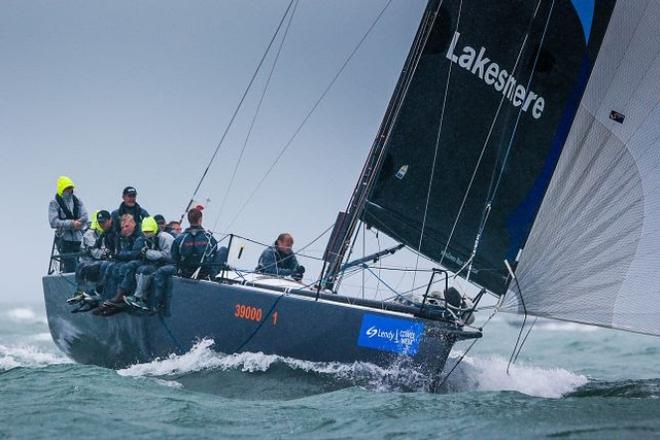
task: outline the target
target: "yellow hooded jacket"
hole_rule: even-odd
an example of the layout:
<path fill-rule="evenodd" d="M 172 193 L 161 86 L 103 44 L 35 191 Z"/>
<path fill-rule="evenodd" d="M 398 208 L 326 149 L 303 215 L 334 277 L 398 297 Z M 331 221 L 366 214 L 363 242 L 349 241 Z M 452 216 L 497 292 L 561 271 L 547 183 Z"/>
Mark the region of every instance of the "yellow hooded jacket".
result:
<path fill-rule="evenodd" d="M 68 177 L 66 176 L 60 176 L 57 180 L 57 194 L 61 197 L 62 197 L 64 190 L 70 187 L 75 188 L 74 182 Z"/>
<path fill-rule="evenodd" d="M 156 221 L 153 217 L 147 217 L 145 218 L 144 218 L 141 225 L 141 229 L 143 233 L 147 232 L 151 232 L 158 235 L 159 229 L 158 225 Z"/>

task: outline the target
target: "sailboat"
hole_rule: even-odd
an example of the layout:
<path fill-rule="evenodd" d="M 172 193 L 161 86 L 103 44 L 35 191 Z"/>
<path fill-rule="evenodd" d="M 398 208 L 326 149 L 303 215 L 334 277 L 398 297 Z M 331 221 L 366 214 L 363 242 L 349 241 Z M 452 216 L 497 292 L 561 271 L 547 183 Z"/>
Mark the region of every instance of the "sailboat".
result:
<path fill-rule="evenodd" d="M 251 273 L 233 277 L 229 268 L 212 281 L 173 277 L 167 313 L 142 317 L 125 313 L 106 319 L 86 314 L 72 314 L 65 301 L 74 290 L 72 275 L 55 273 L 42 278 L 50 332 L 59 349 L 78 362 L 116 368 L 188 351 L 199 339 L 213 339 L 214 349 L 224 353 L 259 352 L 318 362 L 369 362 L 380 366 L 407 365 L 431 375 L 439 375 L 455 342 L 481 338 L 483 329 L 469 325 L 484 294 L 496 296 L 499 310 L 660 335 L 660 301 L 653 301 L 660 283 L 657 267 L 660 232 L 660 155 L 655 152 L 660 133 L 660 113 L 654 88 L 660 81 L 660 35 L 655 31 L 660 15 L 658 1 L 618 2 L 611 0 L 542 0 L 508 1 L 429 0 L 383 119 L 346 210 L 339 213 L 324 255 L 324 270 L 312 286 Z M 421 295 L 398 296 L 390 302 L 359 298 L 340 282 L 347 268 L 361 268 L 366 259 L 347 260 L 360 223 L 387 235 L 408 249 L 438 264 Z M 480 290 L 474 298 L 450 296 L 449 279 L 460 276 Z"/>

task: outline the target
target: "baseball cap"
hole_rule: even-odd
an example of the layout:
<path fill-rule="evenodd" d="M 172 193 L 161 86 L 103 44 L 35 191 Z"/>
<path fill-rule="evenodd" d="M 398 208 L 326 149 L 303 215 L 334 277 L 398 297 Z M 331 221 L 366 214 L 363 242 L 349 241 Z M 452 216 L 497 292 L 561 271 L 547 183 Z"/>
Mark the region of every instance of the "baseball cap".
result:
<path fill-rule="evenodd" d="M 101 210 L 97 212 L 96 218 L 99 224 L 105 223 L 105 222 L 111 218 L 111 214 L 107 211 L 105 210 Z"/>

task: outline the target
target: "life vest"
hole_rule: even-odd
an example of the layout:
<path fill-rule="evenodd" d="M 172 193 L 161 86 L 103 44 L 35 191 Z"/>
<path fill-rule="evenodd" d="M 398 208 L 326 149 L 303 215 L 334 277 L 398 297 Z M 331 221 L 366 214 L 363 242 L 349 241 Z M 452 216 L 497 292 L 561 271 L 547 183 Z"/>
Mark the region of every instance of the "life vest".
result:
<path fill-rule="evenodd" d="M 151 239 L 144 238 L 146 243 L 149 248 L 149 249 L 154 250 L 160 251 L 161 250 L 160 245 L 159 234 L 154 235 Z"/>
<path fill-rule="evenodd" d="M 80 217 L 80 203 L 78 199 L 75 195 L 72 195 L 73 201 L 73 212 L 69 209 L 64 200 L 59 194 L 56 194 L 55 198 L 60 208 L 58 215 L 61 220 L 78 220 Z"/>
<path fill-rule="evenodd" d="M 109 250 L 111 254 L 115 253 L 117 245 L 115 238 L 115 234 L 111 231 L 103 231 L 98 237 L 93 248 L 100 249 L 104 247 Z"/>
<path fill-rule="evenodd" d="M 142 216 L 143 211 L 140 205 L 137 203 L 132 207 L 128 207 L 122 202 L 118 210 L 119 217 L 127 213 L 132 215 L 137 225 L 140 225 L 144 217 Z"/>

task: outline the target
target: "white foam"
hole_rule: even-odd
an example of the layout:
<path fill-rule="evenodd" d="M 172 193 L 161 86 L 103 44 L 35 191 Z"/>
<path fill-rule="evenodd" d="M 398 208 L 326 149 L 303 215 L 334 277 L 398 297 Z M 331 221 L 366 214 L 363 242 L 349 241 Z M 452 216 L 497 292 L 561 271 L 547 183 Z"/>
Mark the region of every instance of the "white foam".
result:
<path fill-rule="evenodd" d="M 510 367 L 510 375 L 506 372 L 508 360 L 495 356 L 483 358 L 476 358 L 466 357 L 463 361 L 464 365 L 459 367 L 470 380 L 462 382 L 466 388 L 484 391 L 516 391 L 531 396 L 549 398 L 559 398 L 586 384 L 588 380 L 585 376 L 573 373 L 561 368 L 544 368 L 526 365 L 521 363 L 515 364 Z"/>
<path fill-rule="evenodd" d="M 182 355 L 171 355 L 165 359 L 158 359 L 148 363 L 134 365 L 117 372 L 126 376 L 159 376 L 174 375 L 212 369 L 228 370 L 237 369 L 246 372 L 263 372 L 268 370 L 270 366 L 279 361 L 286 361 L 305 371 L 312 371 L 314 363 L 285 358 L 274 355 L 267 355 L 260 352 L 256 353 L 245 352 L 228 355 L 216 352 L 211 349 L 215 341 L 208 339 L 203 339 L 192 347 L 190 351 Z"/>
<path fill-rule="evenodd" d="M 151 379 L 156 383 L 163 386 L 170 388 L 179 389 L 183 388 L 182 384 L 176 381 L 170 380 L 166 380 L 155 378 Z"/>
<path fill-rule="evenodd" d="M 31 335 L 30 335 L 29 339 L 32 341 L 37 342 L 50 342 L 52 339 L 51 334 L 48 332 L 41 332 L 43 333 L 39 333 Z"/>
<path fill-rule="evenodd" d="M 28 345 L 24 346 L 8 346 L 0 345 L 0 370 L 6 370 L 18 367 L 41 367 L 49 365 L 71 363 L 69 359 L 56 354 L 42 351 L 39 349 Z"/>
<path fill-rule="evenodd" d="M 134 365 L 118 371 L 121 376 L 156 376 L 160 377 L 190 373 L 206 370 L 238 370 L 249 373 L 264 372 L 276 363 L 285 364 L 290 369 L 330 376 L 367 386 L 371 389 L 382 390 L 398 389 L 400 385 L 409 387 L 424 379 L 419 373 L 409 370 L 402 370 L 396 365 L 386 369 L 375 365 L 361 362 L 348 363 L 330 362 L 316 362 L 306 361 L 274 355 L 267 355 L 261 352 L 253 353 L 249 352 L 237 353 L 229 355 L 212 351 L 213 340 L 205 339 L 196 344 L 190 351 L 182 355 L 171 355 L 165 359 L 160 359 L 147 363 Z"/>
<path fill-rule="evenodd" d="M 47 318 L 43 315 L 39 315 L 29 308 L 22 307 L 9 310 L 6 315 L 9 319 L 15 322 L 26 323 L 47 323 Z"/>
<path fill-rule="evenodd" d="M 216 352 L 212 349 L 213 340 L 205 339 L 196 344 L 190 351 L 182 355 L 174 355 L 147 363 L 134 365 L 118 371 L 119 375 L 139 377 L 160 377 L 185 374 L 208 370 L 237 370 L 249 373 L 264 372 L 277 363 L 284 364 L 290 369 L 329 376 L 378 391 L 406 390 L 425 391 L 429 389 L 429 379 L 419 372 L 396 365 L 386 368 L 366 363 L 313 362 L 260 353 L 238 353 L 229 355 Z M 510 390 L 533 396 L 549 398 L 558 398 L 587 383 L 587 377 L 562 369 L 543 368 L 521 364 L 513 365 L 510 370 L 510 375 L 506 374 L 507 360 L 499 357 L 475 358 L 467 357 L 448 380 L 449 389 L 456 391 L 501 391 Z M 452 358 L 458 357 L 454 351 Z"/>

